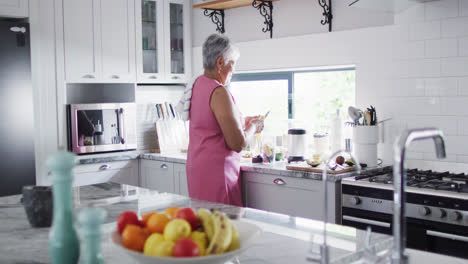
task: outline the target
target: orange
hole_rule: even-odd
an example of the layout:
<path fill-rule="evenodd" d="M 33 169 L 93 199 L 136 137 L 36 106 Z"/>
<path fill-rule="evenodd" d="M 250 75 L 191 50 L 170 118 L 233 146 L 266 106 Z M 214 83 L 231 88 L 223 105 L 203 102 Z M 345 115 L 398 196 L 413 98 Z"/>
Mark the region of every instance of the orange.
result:
<path fill-rule="evenodd" d="M 145 242 L 148 236 L 148 233 L 144 231 L 144 229 L 138 226 L 134 225 L 127 225 L 122 233 L 122 241 L 124 246 L 129 249 L 137 251 L 142 252 Z"/>
<path fill-rule="evenodd" d="M 147 213 L 142 215 L 142 220 L 141 220 L 145 227 L 146 225 L 147 227 L 147 223 L 149 219 L 152 215 L 156 213 L 157 212 L 149 212 Z"/>
<path fill-rule="evenodd" d="M 168 208 L 163 212 L 168 215 L 172 218 L 175 218 L 177 213 L 180 208 L 178 207 L 172 207 Z"/>
<path fill-rule="evenodd" d="M 151 215 L 149 219 L 148 218 L 147 226 L 148 230 L 153 233 L 161 233 L 163 232 L 166 225 L 170 220 L 168 216 L 164 214 L 154 213 L 156 214 Z"/>

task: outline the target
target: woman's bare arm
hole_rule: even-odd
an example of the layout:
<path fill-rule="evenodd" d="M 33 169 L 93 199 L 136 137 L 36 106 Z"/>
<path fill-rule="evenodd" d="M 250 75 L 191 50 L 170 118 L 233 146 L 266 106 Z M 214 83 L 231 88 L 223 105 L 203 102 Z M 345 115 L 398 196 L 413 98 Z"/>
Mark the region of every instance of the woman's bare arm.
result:
<path fill-rule="evenodd" d="M 254 121 L 247 127 L 244 133 L 240 119 L 240 114 L 236 108 L 228 91 L 224 87 L 220 86 L 213 91 L 210 100 L 210 107 L 213 112 L 222 131 L 227 145 L 231 149 L 239 153 L 247 144 L 246 138 L 256 131 L 256 125 Z"/>

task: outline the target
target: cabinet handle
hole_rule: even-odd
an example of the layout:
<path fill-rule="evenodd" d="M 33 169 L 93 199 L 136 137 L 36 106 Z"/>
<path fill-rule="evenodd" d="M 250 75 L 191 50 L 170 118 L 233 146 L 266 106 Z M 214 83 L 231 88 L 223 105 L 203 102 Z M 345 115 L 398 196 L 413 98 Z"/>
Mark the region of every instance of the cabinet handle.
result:
<path fill-rule="evenodd" d="M 106 170 L 107 170 L 111 168 L 111 166 L 107 164 L 105 164 L 101 166 L 100 165 L 99 170 L 103 171 Z"/>
<path fill-rule="evenodd" d="M 180 79 L 180 77 L 178 76 L 173 76 L 172 79 Z"/>
<path fill-rule="evenodd" d="M 279 178 L 275 178 L 273 182 L 278 185 L 285 185 L 286 184 L 285 181 Z"/>
<path fill-rule="evenodd" d="M 162 164 L 161 167 L 161 169 L 168 169 L 168 166 L 166 164 Z"/>
<path fill-rule="evenodd" d="M 91 74 L 87 74 L 85 75 L 81 78 L 94 79 L 95 77 L 95 76 Z"/>
<path fill-rule="evenodd" d="M 114 79 L 119 79 L 121 78 L 117 75 L 112 75 L 111 78 Z"/>
<path fill-rule="evenodd" d="M 158 77 L 154 75 L 147 77 L 150 79 L 157 79 Z"/>

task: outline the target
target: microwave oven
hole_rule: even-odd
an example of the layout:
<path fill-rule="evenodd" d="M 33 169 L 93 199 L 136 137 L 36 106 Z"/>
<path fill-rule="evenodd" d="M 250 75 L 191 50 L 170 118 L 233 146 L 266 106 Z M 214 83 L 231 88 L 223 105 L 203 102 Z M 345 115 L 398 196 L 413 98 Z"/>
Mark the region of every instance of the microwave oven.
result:
<path fill-rule="evenodd" d="M 88 154 L 108 152 L 136 150 L 137 146 L 136 125 L 136 108 L 135 103 L 100 103 L 98 104 L 71 104 L 67 105 L 68 148 L 72 152 L 78 154 Z"/>

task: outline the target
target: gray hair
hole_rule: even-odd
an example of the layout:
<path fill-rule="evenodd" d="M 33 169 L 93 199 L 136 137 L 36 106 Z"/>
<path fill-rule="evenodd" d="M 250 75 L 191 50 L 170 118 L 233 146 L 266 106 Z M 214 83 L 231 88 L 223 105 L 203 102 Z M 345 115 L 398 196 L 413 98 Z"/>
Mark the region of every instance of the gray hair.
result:
<path fill-rule="evenodd" d="M 223 35 L 217 34 L 211 34 L 205 41 L 203 45 L 203 67 L 208 70 L 214 70 L 215 68 L 218 57 L 222 56 L 226 65 L 230 60 L 236 62 L 240 55 L 238 48 L 231 44 L 229 38 Z"/>

